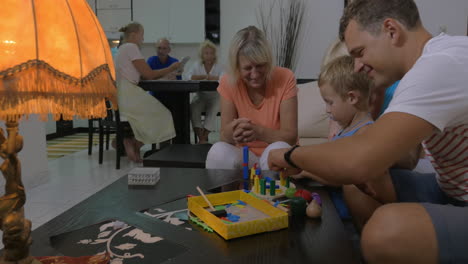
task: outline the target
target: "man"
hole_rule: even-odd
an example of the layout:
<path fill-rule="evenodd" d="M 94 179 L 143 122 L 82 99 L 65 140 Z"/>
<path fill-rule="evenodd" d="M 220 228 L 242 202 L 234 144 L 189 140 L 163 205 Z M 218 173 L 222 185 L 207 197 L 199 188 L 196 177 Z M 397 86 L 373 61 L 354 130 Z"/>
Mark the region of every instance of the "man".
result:
<path fill-rule="evenodd" d="M 360 212 L 369 216 L 361 235 L 363 256 L 368 263 L 468 263 L 468 106 L 468 37 L 450 37 L 444 34 L 434 37 L 423 27 L 414 0 L 355 0 L 346 8 L 340 23 L 340 38 L 344 40 L 351 55 L 355 57 L 355 67 L 357 71 L 362 71 L 375 81 L 377 87 L 387 87 L 401 78 L 400 83 L 388 108 L 380 118 L 362 134 L 319 145 L 270 151 L 269 167 L 278 170 L 284 169 L 290 173 L 297 173 L 295 166 L 318 176 L 325 181 L 337 184 L 354 184 L 361 187 L 385 170 L 418 144 L 422 143 L 438 174 L 423 174 L 402 170 L 389 170 L 399 202 L 380 206 L 374 198 L 356 189 L 357 195 L 369 205 L 373 202 L 375 207 L 368 207 L 368 212 Z M 360 188 L 371 194 L 368 188 Z"/>
<path fill-rule="evenodd" d="M 154 70 L 157 70 L 167 68 L 174 63 L 179 60 L 168 55 L 171 51 L 171 46 L 169 40 L 165 38 L 160 38 L 155 44 L 157 52 L 157 56 L 150 57 L 147 61 L 148 65 Z M 162 77 L 162 79 L 175 80 L 181 80 L 180 72 L 174 72 Z"/>

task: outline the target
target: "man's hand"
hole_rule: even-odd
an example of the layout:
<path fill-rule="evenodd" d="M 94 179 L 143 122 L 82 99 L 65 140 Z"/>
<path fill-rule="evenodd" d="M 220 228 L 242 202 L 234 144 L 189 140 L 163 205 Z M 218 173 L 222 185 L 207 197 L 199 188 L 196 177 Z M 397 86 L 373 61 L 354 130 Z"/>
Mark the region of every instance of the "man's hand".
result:
<path fill-rule="evenodd" d="M 178 73 L 176 72 L 171 72 L 167 74 L 161 79 L 170 80 L 176 80 L 177 78 Z"/>
<path fill-rule="evenodd" d="M 282 149 L 275 149 L 270 151 L 268 158 L 268 162 L 269 168 L 270 170 L 279 171 L 283 171 L 283 175 L 285 176 L 296 175 L 298 174 L 303 170 L 295 168 L 288 164 L 284 159 L 284 154 L 290 149 L 288 148 L 284 148 Z"/>
<path fill-rule="evenodd" d="M 169 69 L 171 69 L 171 71 L 177 71 L 182 69 L 183 71 L 183 65 L 179 62 L 175 62 L 169 66 Z"/>

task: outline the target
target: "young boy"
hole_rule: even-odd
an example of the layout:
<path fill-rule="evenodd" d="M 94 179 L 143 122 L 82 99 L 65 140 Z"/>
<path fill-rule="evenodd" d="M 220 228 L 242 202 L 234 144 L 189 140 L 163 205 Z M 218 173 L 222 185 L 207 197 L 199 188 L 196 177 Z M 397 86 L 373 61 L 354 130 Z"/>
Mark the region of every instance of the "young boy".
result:
<path fill-rule="evenodd" d="M 332 141 L 351 136 L 355 134 L 359 134 L 366 130 L 369 125 L 373 124 L 372 118 L 369 112 L 369 100 L 372 87 L 372 83 L 368 77 L 363 73 L 354 72 L 354 59 L 350 56 L 342 56 L 333 60 L 325 66 L 319 76 L 318 83 L 321 95 L 326 104 L 326 111 L 330 118 L 338 123 L 342 129 L 332 138 Z M 396 201 L 396 197 L 391 180 L 386 170 L 383 177 L 376 177 L 380 182 L 370 182 L 357 186 L 363 191 L 374 198 L 376 202 L 375 206 L 377 207 L 382 203 L 387 203 Z M 328 185 L 339 185 L 322 179 L 321 180 L 320 175 L 314 175 L 304 171 L 299 177 L 308 177 Z M 360 230 L 363 224 L 368 219 L 353 219 Z M 350 211 L 352 215 L 362 215 L 357 212 Z M 344 186 L 345 190 L 352 186 Z M 356 208 L 354 205 L 349 208 Z M 376 209 L 368 208 L 374 210 Z"/>

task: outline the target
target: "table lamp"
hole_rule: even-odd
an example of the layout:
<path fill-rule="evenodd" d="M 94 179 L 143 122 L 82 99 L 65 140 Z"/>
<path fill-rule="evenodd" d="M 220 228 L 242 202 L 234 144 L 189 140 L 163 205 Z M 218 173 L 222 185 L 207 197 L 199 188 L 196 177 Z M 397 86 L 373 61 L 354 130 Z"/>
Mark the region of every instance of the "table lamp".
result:
<path fill-rule="evenodd" d="M 105 97 L 116 105 L 115 72 L 107 39 L 95 15 L 85 0 L 3 0 L 0 12 L 0 119 L 6 122 L 6 133 L 0 128 L 0 156 L 4 161 L 0 166 L 5 182 L 5 193 L 0 199 L 0 226 L 3 232 L 4 248 L 0 263 L 38 263 L 29 254 L 31 224 L 30 220 L 25 219 L 23 206 L 26 200 L 25 191 L 21 179 L 21 167 L 17 155 L 23 144 L 22 138 L 18 133 L 18 124 L 19 120 L 33 114 L 39 115 L 44 122 L 51 115 L 56 121 L 61 117 L 65 120 L 69 120 L 76 116 L 84 119 L 106 117 Z"/>

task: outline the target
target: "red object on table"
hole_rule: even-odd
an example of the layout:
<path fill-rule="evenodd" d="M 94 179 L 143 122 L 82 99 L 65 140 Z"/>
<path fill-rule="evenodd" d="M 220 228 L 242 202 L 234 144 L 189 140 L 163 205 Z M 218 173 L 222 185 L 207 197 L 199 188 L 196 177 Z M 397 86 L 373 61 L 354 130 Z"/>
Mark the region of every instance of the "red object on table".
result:
<path fill-rule="evenodd" d="M 110 261 L 110 256 L 107 254 L 102 254 L 98 255 L 90 256 L 77 257 L 55 256 L 34 257 L 38 260 L 43 264 L 52 264 L 56 263 L 65 264 L 108 264 Z"/>
<path fill-rule="evenodd" d="M 294 195 L 294 196 L 299 197 L 300 197 L 304 198 L 307 202 L 311 202 L 312 198 L 312 196 L 311 192 L 308 191 L 303 189 L 299 189 L 301 190 L 297 190 L 295 194 Z"/>

